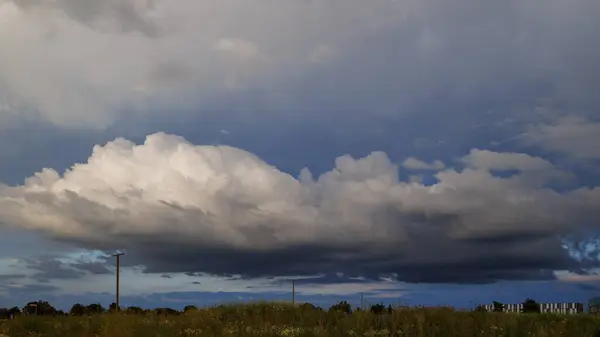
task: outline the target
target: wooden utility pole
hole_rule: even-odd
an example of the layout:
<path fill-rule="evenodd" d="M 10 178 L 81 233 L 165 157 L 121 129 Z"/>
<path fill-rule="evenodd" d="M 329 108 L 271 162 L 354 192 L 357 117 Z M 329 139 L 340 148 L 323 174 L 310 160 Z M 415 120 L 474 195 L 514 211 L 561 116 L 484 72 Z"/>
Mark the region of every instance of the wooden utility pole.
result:
<path fill-rule="evenodd" d="M 361 292 L 361 297 L 360 304 L 361 310 L 364 310 L 364 301 L 363 292 Z"/>
<path fill-rule="evenodd" d="M 295 280 L 292 280 L 292 305 L 294 308 L 295 304 Z"/>
<path fill-rule="evenodd" d="M 119 311 L 119 282 L 120 262 L 120 256 L 125 254 L 123 253 L 117 253 L 112 255 L 115 257 L 116 257 L 116 300 L 115 302 L 116 306 L 115 310 L 118 311 Z"/>

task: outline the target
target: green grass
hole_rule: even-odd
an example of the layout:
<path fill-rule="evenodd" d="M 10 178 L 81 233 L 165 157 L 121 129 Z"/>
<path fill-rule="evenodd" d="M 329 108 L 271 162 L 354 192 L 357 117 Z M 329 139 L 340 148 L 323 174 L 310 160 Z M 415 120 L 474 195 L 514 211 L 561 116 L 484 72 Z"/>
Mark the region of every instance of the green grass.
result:
<path fill-rule="evenodd" d="M 478 336 L 483 337 L 504 336 L 518 337 L 522 336 L 551 337 L 563 336 L 572 337 L 591 337 L 600 336 L 600 318 L 584 314 L 576 315 L 520 314 L 463 312 L 445 308 L 435 309 L 399 309 L 390 314 L 377 315 L 366 312 L 356 312 L 349 315 L 339 312 L 329 312 L 310 309 L 293 308 L 288 304 L 268 303 L 235 305 L 199 310 L 195 312 L 174 316 L 107 314 L 85 317 L 22 317 L 0 323 L 0 333 L 11 337 L 32 336 L 77 337 L 90 337 L 215 336 L 398 336 L 421 337 L 463 337 Z"/>

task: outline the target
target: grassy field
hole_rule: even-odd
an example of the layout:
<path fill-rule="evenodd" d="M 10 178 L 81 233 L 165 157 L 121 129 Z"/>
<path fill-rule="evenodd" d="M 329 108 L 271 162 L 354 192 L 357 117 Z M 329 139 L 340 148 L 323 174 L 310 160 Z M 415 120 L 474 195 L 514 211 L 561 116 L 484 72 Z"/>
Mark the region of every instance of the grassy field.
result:
<path fill-rule="evenodd" d="M 420 337 L 521 336 L 554 337 L 558 336 L 577 337 L 600 337 L 600 318 L 584 314 L 568 316 L 540 314 L 524 314 L 461 312 L 450 309 L 396 309 L 392 313 L 374 314 L 367 312 L 355 312 L 351 314 L 322 311 L 309 308 L 294 308 L 285 304 L 261 303 L 262 304 L 234 305 L 200 310 L 179 315 L 162 316 L 154 314 L 138 315 L 128 315 L 120 313 L 80 317 L 21 317 L 0 323 L 0 333 L 10 337 L 33 336 L 80 337 L 96 337 L 209 336 L 398 336 Z"/>

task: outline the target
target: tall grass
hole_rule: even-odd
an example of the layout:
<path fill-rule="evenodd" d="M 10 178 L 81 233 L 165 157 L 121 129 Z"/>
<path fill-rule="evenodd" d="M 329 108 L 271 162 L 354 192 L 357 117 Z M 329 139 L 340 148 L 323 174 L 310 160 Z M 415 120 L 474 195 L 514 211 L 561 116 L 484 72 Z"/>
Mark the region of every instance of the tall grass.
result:
<path fill-rule="evenodd" d="M 322 311 L 309 308 L 294 308 L 287 304 L 271 303 L 259 303 L 243 305 L 232 305 L 200 310 L 180 315 L 162 316 L 154 314 L 138 315 L 128 315 L 120 313 L 81 317 L 20 317 L 0 324 L 0 333 L 11 337 L 32 336 L 73 337 L 89 337 L 216 336 L 396 336 L 419 337 L 468 337 L 472 336 L 487 337 L 502 336 L 509 337 L 555 337 L 559 336 L 576 337 L 591 337 L 600 336 L 600 318 L 584 314 L 576 315 L 524 314 L 462 312 L 446 308 L 432 309 L 397 309 L 392 312 L 377 315 L 367 312 L 355 312 L 351 314 Z"/>

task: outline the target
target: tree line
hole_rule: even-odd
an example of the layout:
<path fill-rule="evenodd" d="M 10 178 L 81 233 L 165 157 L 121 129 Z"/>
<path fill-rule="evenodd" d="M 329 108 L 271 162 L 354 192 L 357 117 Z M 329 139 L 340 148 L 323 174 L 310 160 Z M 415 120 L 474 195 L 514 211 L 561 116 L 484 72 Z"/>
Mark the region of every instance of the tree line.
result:
<path fill-rule="evenodd" d="M 61 316 L 87 316 L 115 312 L 117 308 L 114 302 L 107 308 L 98 303 L 86 305 L 78 303 L 74 304 L 69 311 L 58 310 L 52 306 L 48 301 L 41 301 L 29 302 L 22 308 L 17 307 L 7 308 L 0 308 L 0 319 L 10 319 L 20 315 Z M 140 307 L 134 306 L 123 308 L 119 308 L 122 313 L 140 315 L 147 314 L 170 315 L 177 315 L 192 312 L 200 309 L 193 305 L 189 305 L 180 310 L 163 307 L 165 308 L 144 309 Z M 361 311 L 361 308 L 354 308 L 349 304 L 345 300 L 331 306 L 328 310 L 331 311 L 343 312 L 349 314 L 355 311 Z M 375 304 L 370 306 L 367 310 L 375 314 L 391 313 L 394 309 L 391 305 L 385 306 L 382 304 Z M 309 303 L 304 303 L 297 306 L 301 309 L 306 309 L 323 311 L 322 308 Z"/>
<path fill-rule="evenodd" d="M 81 316 L 115 312 L 117 308 L 116 303 L 110 304 L 108 308 L 103 307 L 100 303 L 93 303 L 88 305 L 84 305 L 79 303 L 74 304 L 69 311 L 65 312 L 65 311 L 54 308 L 48 301 L 39 301 L 29 302 L 22 308 L 17 307 L 7 308 L 0 308 L 0 319 L 9 319 L 16 316 L 25 315 L 56 316 Z M 133 314 L 140 314 L 153 312 L 158 313 L 174 314 L 177 310 L 166 308 L 158 308 L 150 310 L 134 306 L 123 308 L 122 312 Z"/>
<path fill-rule="evenodd" d="M 0 319 L 9 319 L 17 316 L 24 315 L 59 316 L 87 316 L 99 314 L 115 312 L 117 308 L 114 302 L 107 308 L 98 303 L 86 305 L 78 303 L 74 304 L 68 312 L 55 309 L 51 304 L 46 301 L 28 302 L 23 308 L 16 307 L 8 308 L 0 308 Z M 180 310 L 165 307 L 161 308 L 146 309 L 136 306 L 132 306 L 124 308 L 119 308 L 122 313 L 140 315 L 147 314 L 170 315 L 177 315 L 192 312 L 199 309 L 193 305 L 189 305 Z M 365 310 L 375 314 L 381 314 L 390 313 L 396 310 L 391 305 L 375 304 L 365 309 L 358 308 L 354 308 L 347 301 L 342 301 L 329 307 L 328 311 L 335 311 L 350 314 L 354 312 Z M 523 303 L 522 312 L 531 313 L 541 313 L 540 306 L 535 300 L 528 298 Z M 323 311 L 324 309 L 309 303 L 304 303 L 297 306 L 301 309 L 306 309 Z M 500 302 L 494 301 L 492 311 L 495 312 L 504 312 L 505 305 Z M 482 312 L 487 311 L 484 306 L 479 305 L 474 310 Z"/>
<path fill-rule="evenodd" d="M 531 298 L 527 298 L 522 304 L 523 304 L 521 312 L 526 313 L 540 313 L 541 311 L 540 304 Z M 492 312 L 504 312 L 505 306 L 503 303 L 497 301 L 493 301 L 492 308 Z M 475 310 L 478 311 L 487 311 L 485 307 L 481 305 L 478 305 Z"/>

